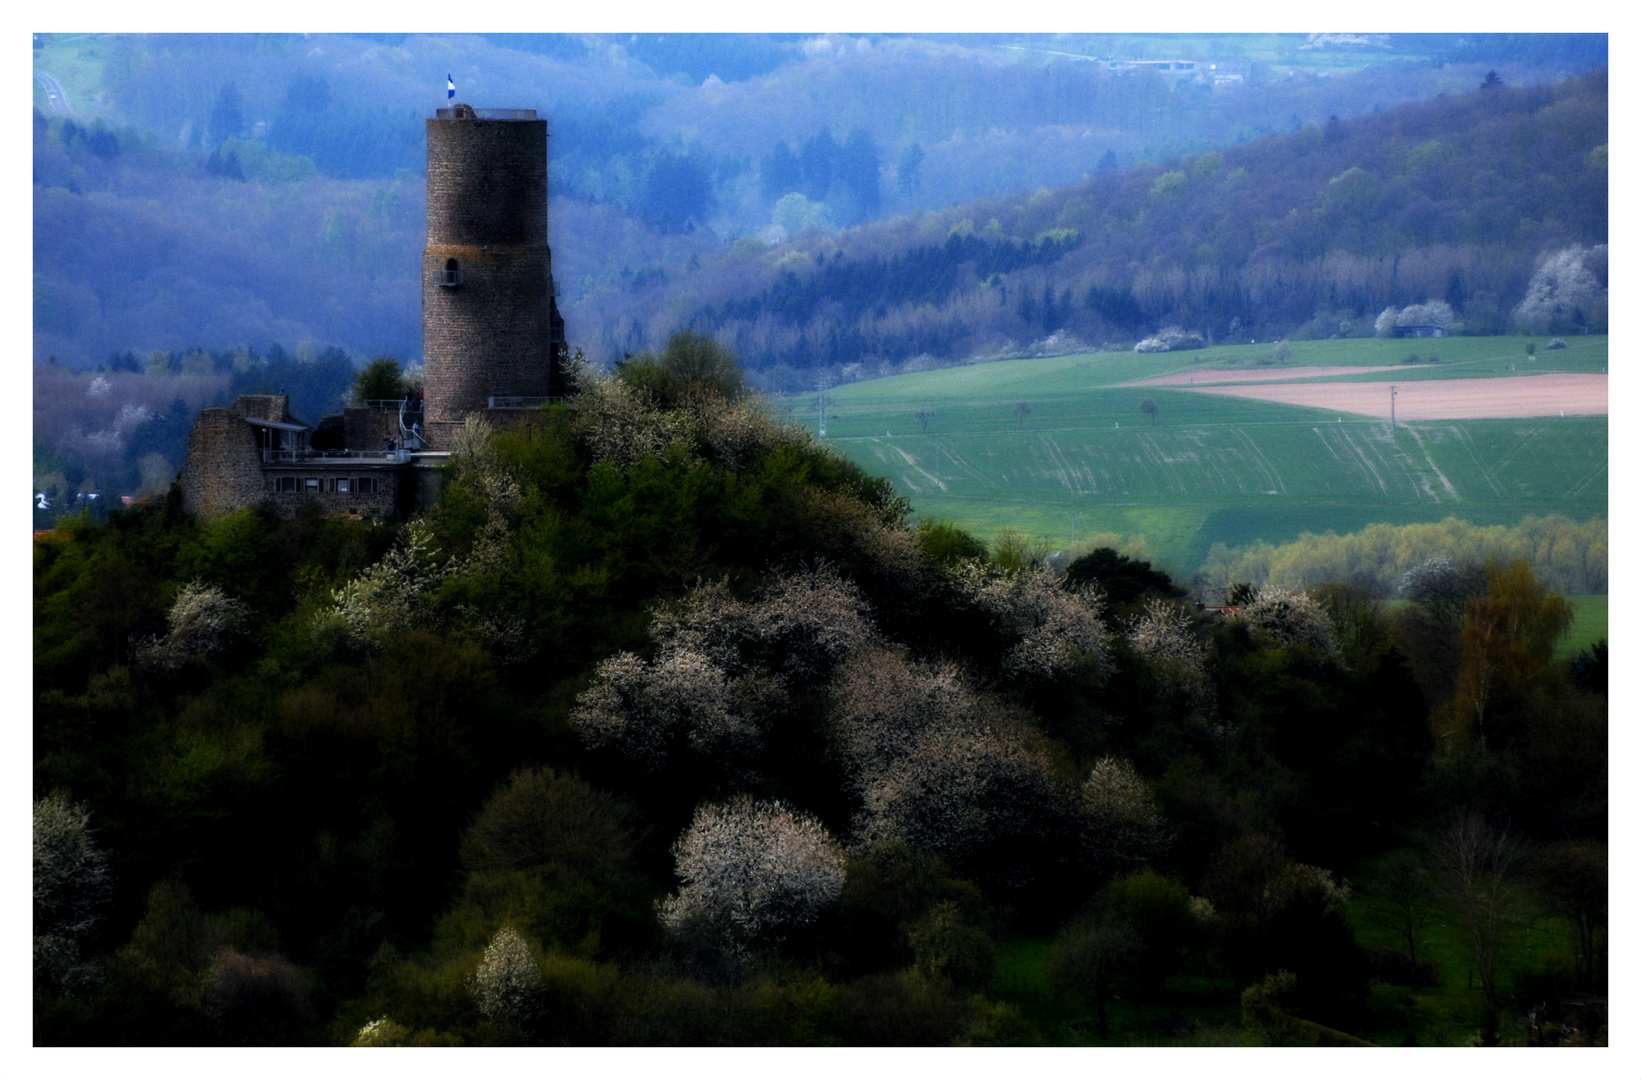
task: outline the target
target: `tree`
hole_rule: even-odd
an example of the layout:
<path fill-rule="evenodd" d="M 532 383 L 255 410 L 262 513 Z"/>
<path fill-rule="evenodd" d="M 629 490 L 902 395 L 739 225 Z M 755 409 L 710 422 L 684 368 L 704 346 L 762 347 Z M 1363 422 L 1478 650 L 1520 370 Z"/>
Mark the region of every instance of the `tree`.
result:
<path fill-rule="evenodd" d="M 406 388 L 399 361 L 391 356 L 382 356 L 371 361 L 356 374 L 350 393 L 350 404 L 360 408 L 372 400 L 391 401 L 401 399 L 405 396 Z"/>
<path fill-rule="evenodd" d="M 99 924 L 104 906 L 112 898 L 113 885 L 108 854 L 93 843 L 89 810 L 60 794 L 53 794 L 33 802 L 33 908 L 35 977 L 38 982 L 64 989 L 74 989 L 88 982 L 90 973 L 81 967 L 81 950 Z"/>
<path fill-rule="evenodd" d="M 1486 75 L 1480 86 L 1481 90 L 1486 91 L 1496 90 L 1502 87 L 1504 83 L 1497 70 L 1489 70 Z"/>
<path fill-rule="evenodd" d="M 1589 840 L 1573 840 L 1554 844 L 1539 852 L 1532 866 L 1540 887 L 1556 908 L 1570 920 L 1577 929 L 1581 983 L 1586 987 L 1595 988 L 1596 933 L 1607 926 L 1608 902 L 1608 861 L 1606 844 Z"/>
<path fill-rule="evenodd" d="M 532 954 L 529 945 L 512 926 L 503 926 L 496 932 L 471 980 L 471 991 L 480 1012 L 490 1019 L 504 1021 L 527 1031 L 538 1019 L 543 1011 L 546 985 L 540 966 Z"/>
<path fill-rule="evenodd" d="M 1434 882 L 1419 858 L 1407 852 L 1396 852 L 1385 861 L 1378 880 L 1369 893 L 1373 911 L 1381 925 L 1392 931 L 1402 942 L 1407 959 L 1407 971 L 1411 985 L 1418 985 L 1420 953 L 1424 930 L 1428 925 L 1435 896 Z"/>
<path fill-rule="evenodd" d="M 1590 248 L 1574 245 L 1556 251 L 1544 257 L 1532 276 L 1523 299 L 1514 312 L 1515 321 L 1524 332 L 1559 333 L 1604 327 L 1607 321 L 1608 289 L 1605 280 L 1606 244 Z"/>
<path fill-rule="evenodd" d="M 1277 340 L 1273 348 L 1273 359 L 1280 365 L 1285 365 L 1292 357 L 1292 347 L 1287 338 Z"/>
<path fill-rule="evenodd" d="M 1092 864 L 1104 874 L 1131 868 L 1137 864 L 1151 861 L 1165 853 L 1172 839 L 1148 785 L 1128 761 L 1107 757 L 1096 763 L 1080 791 L 1080 807 L 1085 829 L 1084 847 Z"/>
<path fill-rule="evenodd" d="M 1549 592 L 1536 580 L 1524 560 L 1504 566 L 1493 565 L 1487 570 L 1488 595 L 1471 601 L 1466 608 L 1462 634 L 1455 696 L 1449 711 L 1456 732 L 1471 731 L 1480 750 L 1486 752 L 1489 724 L 1511 728 L 1535 691 L 1559 674 L 1554 665 L 1554 648 L 1572 623 L 1572 607 L 1560 594 Z"/>
<path fill-rule="evenodd" d="M 936 414 L 933 409 L 924 408 L 916 411 L 914 415 L 919 423 L 922 433 L 926 434 L 930 422 Z"/>
<path fill-rule="evenodd" d="M 1103 1039 L 1109 1036 L 1106 1004 L 1120 979 L 1126 975 L 1140 955 L 1144 945 L 1127 923 L 1090 917 L 1078 920 L 1063 930 L 1057 938 L 1050 954 L 1049 973 L 1051 981 L 1094 1002 L 1099 1036 Z"/>
<path fill-rule="evenodd" d="M 1243 606 L 1240 617 L 1254 629 L 1269 635 L 1283 645 L 1305 645 L 1333 658 L 1338 658 L 1339 651 L 1332 622 L 1323 608 L 1307 594 L 1291 592 L 1277 587 L 1267 586 L 1250 602 Z"/>
<path fill-rule="evenodd" d="M 1099 547 L 1071 562 L 1066 569 L 1066 584 L 1077 588 L 1097 587 L 1103 600 L 1113 606 L 1129 605 L 1148 596 L 1177 597 L 1184 595 L 1184 590 L 1177 587 L 1167 573 L 1153 568 L 1150 562 L 1127 557 L 1110 547 Z"/>
<path fill-rule="evenodd" d="M 1019 418 L 1020 429 L 1023 430 L 1026 418 L 1033 412 L 1031 404 L 1022 400 L 1016 404 L 1012 410 L 1014 415 Z"/>
<path fill-rule="evenodd" d="M 1139 403 L 1139 411 L 1149 416 L 1154 427 L 1156 424 L 1156 418 L 1159 411 L 1159 407 L 1153 398 L 1147 397 Z"/>
<path fill-rule="evenodd" d="M 817 818 L 777 801 L 756 802 L 744 796 L 724 805 L 698 806 L 691 825 L 673 845 L 675 872 L 682 883 L 678 892 L 660 904 L 660 923 L 676 937 L 700 939 L 739 960 L 756 947 L 775 944 L 789 931 L 812 922 L 841 895 L 846 875 L 845 853 Z"/>
<path fill-rule="evenodd" d="M 1499 928 L 1506 914 L 1507 888 L 1525 852 L 1506 827 L 1494 828 L 1481 813 L 1474 810 L 1457 810 L 1432 848 L 1432 857 L 1443 874 L 1449 891 L 1464 910 L 1477 971 L 1489 1009 L 1499 1008 L 1496 963 Z"/>
<path fill-rule="evenodd" d="M 650 396 L 659 407 L 672 408 L 709 399 L 735 400 L 745 396 L 746 386 L 739 362 L 733 350 L 705 334 L 685 330 L 672 333 L 660 357 L 647 352 L 619 361 L 615 366 L 617 378 L 627 385 Z"/>

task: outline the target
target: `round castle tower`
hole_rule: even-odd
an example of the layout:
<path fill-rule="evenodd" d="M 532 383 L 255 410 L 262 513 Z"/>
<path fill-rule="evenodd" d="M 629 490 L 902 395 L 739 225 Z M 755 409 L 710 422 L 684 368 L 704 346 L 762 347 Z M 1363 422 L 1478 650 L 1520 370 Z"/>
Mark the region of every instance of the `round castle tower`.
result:
<path fill-rule="evenodd" d="M 530 110 L 477 110 L 458 104 L 427 120 L 427 239 L 423 263 L 423 341 L 425 392 L 425 435 L 437 450 L 449 449 L 454 428 L 471 412 L 488 409 L 495 398 L 539 398 L 559 394 L 563 329 L 556 307 L 547 234 L 547 123 Z"/>

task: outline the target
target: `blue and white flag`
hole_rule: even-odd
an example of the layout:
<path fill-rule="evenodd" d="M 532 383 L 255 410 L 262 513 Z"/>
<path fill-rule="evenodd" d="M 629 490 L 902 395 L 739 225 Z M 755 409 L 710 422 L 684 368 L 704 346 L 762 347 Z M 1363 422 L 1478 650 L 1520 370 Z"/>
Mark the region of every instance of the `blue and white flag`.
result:
<path fill-rule="evenodd" d="M 447 73 L 447 100 L 453 100 L 455 93 L 455 84 L 452 77 Z"/>

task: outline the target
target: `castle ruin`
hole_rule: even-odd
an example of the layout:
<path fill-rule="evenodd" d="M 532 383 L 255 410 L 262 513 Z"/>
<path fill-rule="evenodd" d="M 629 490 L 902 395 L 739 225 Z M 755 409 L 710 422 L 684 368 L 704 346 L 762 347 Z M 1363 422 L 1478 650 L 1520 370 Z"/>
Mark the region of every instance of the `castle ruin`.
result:
<path fill-rule="evenodd" d="M 457 427 L 475 413 L 503 425 L 561 394 L 566 349 L 547 239 L 547 122 L 530 109 L 477 109 L 458 103 L 427 120 L 427 239 L 422 262 L 424 396 L 401 401 L 373 402 L 322 417 L 316 427 L 290 414 L 288 397 L 282 394 L 241 395 L 230 407 L 201 410 L 193 425 L 179 482 L 185 511 L 205 517 L 264 502 L 287 518 L 312 501 L 331 512 L 393 521 L 430 504 L 437 492 L 435 469 L 448 457 Z"/>

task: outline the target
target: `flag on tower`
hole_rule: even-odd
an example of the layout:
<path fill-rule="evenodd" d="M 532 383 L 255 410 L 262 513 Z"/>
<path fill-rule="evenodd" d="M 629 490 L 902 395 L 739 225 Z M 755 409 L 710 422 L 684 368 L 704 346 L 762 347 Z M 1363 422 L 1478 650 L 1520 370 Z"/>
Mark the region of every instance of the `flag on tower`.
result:
<path fill-rule="evenodd" d="M 453 100 L 455 93 L 455 84 L 453 78 L 447 73 L 447 100 Z"/>

